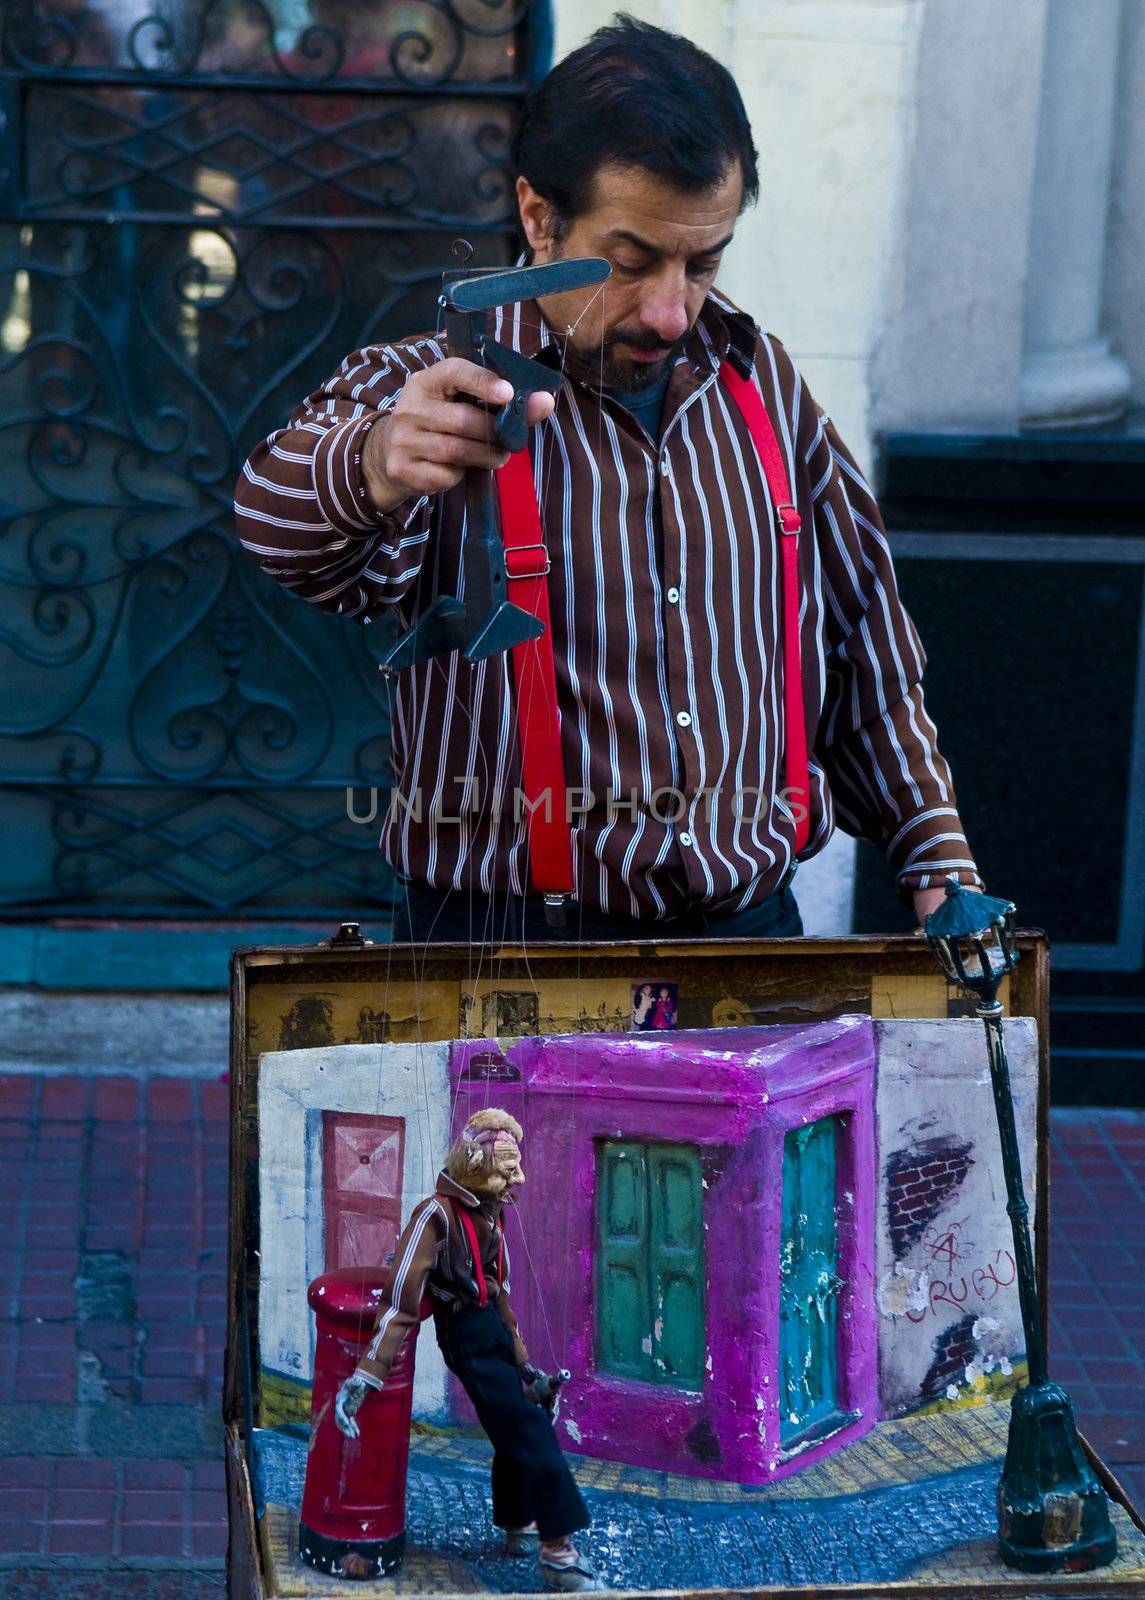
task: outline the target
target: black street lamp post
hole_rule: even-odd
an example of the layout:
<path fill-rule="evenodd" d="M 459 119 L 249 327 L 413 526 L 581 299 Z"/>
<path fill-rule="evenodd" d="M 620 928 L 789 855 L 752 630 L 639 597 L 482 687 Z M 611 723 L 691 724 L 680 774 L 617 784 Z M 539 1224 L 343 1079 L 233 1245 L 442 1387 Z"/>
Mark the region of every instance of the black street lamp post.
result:
<path fill-rule="evenodd" d="M 1007 1452 L 998 1491 L 999 1547 L 1004 1563 L 1027 1572 L 1075 1572 L 1107 1565 L 1116 1555 L 1116 1536 L 1111 1525 L 1107 1497 L 1078 1439 L 1070 1398 L 1064 1387 L 1048 1380 L 1045 1349 L 1002 1023 L 1004 1011 L 997 999 L 998 987 L 1017 962 L 1014 903 L 967 891 L 952 877 L 947 879 L 945 903 L 924 922 L 927 940 L 947 980 L 974 995 L 986 1030 L 991 1078 L 999 1132 L 1028 1365 L 1028 1384 L 1013 1396 Z"/>

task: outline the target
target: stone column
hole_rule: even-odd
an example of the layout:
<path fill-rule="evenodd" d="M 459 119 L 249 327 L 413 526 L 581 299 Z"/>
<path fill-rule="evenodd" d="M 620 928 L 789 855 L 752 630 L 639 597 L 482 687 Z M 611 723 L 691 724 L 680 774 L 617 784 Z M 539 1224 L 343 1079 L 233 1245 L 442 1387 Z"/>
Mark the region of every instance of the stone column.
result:
<path fill-rule="evenodd" d="M 1020 407 L 1024 426 L 1065 426 L 1106 420 L 1122 413 L 1131 383 L 1128 369 L 1112 352 L 1100 328 L 1122 12 L 1121 0 L 1048 0 L 1038 141 L 1031 218 Z"/>

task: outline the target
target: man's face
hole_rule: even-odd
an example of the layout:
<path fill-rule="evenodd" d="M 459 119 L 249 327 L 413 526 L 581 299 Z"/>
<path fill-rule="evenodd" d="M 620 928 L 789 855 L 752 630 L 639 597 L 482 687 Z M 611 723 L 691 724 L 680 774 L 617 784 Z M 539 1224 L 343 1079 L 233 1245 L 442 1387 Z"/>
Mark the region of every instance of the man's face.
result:
<path fill-rule="evenodd" d="M 702 195 L 682 192 L 639 168 L 605 165 L 595 175 L 592 205 L 572 222 L 560 241 L 554 239 L 552 209 L 522 177 L 517 186 L 523 226 L 537 264 L 568 258 L 600 255 L 610 262 L 614 271 L 605 285 L 545 297 L 539 302 L 546 321 L 558 335 L 568 335 L 567 365 L 576 376 L 627 392 L 650 387 L 660 379 L 694 324 L 718 270 L 723 250 L 731 239 L 743 196 L 739 163 L 733 163 L 723 181 Z"/>

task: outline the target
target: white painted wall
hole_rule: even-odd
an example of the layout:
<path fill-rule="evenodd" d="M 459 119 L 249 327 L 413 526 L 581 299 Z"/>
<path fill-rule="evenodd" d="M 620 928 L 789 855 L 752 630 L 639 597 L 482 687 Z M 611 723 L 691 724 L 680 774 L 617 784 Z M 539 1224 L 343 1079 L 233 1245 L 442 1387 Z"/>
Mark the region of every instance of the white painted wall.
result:
<path fill-rule="evenodd" d="M 311 1382 L 315 1340 L 314 1319 L 307 1302 L 308 1284 L 324 1270 L 319 1118 L 323 1111 L 366 1113 L 405 1120 L 402 1199 L 402 1224 L 422 1197 L 432 1193 L 449 1144 L 449 1044 L 384 1044 L 336 1046 L 265 1053 L 259 1063 L 259 1148 L 260 1238 L 259 1317 L 260 1357 L 263 1367 L 307 1384 Z M 445 1368 L 431 1334 L 418 1340 L 413 1403 L 416 1416 L 439 1421 L 445 1416 Z"/>
<path fill-rule="evenodd" d="M 936 1355 L 936 1342 L 965 1317 L 974 1314 L 974 1361 L 951 1377 L 949 1398 L 963 1404 L 974 1399 L 979 1377 L 1002 1378 L 1025 1353 L 1011 1234 L 983 1027 L 976 1018 L 876 1021 L 879 1203 L 876 1238 L 880 1402 L 884 1415 L 899 1415 L 919 1407 L 920 1387 Z M 896 1261 L 889 1223 L 890 1188 L 884 1174 L 893 1151 L 915 1149 L 927 1139 L 969 1149 L 970 1166 L 964 1179 L 926 1230 Z M 1024 1181 L 1033 1226 L 1036 1167 L 1037 1030 L 1033 1018 L 1013 1018 L 1004 1023 Z"/>

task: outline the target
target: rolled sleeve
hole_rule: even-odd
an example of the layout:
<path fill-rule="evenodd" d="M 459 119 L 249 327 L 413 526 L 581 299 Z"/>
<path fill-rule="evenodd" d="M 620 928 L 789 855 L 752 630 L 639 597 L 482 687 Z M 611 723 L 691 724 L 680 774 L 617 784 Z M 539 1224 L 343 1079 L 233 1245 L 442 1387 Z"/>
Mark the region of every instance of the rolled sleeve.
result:
<path fill-rule="evenodd" d="M 936 730 L 927 712 L 922 687 L 925 657 L 917 632 L 900 599 L 886 536 L 874 497 L 831 423 L 821 418 L 811 461 L 815 526 L 828 618 L 826 703 L 815 750 L 827 774 L 839 822 L 844 829 L 877 845 L 887 856 L 902 894 L 938 885 L 950 874 L 968 886 L 982 887 L 960 818 L 950 770 L 938 747 Z"/>
<path fill-rule="evenodd" d="M 363 454 L 370 429 L 393 406 L 409 373 L 441 357 L 437 342 L 425 339 L 398 352 L 395 347 L 369 347 L 348 358 L 338 375 L 299 406 L 286 425 L 256 447 L 245 464 L 234 494 L 239 542 L 273 578 L 298 597 L 321 608 L 366 622 L 407 596 L 419 574 L 430 543 L 434 506 L 429 496 L 416 497 L 387 512 L 379 512 L 370 501 L 363 471 Z"/>

